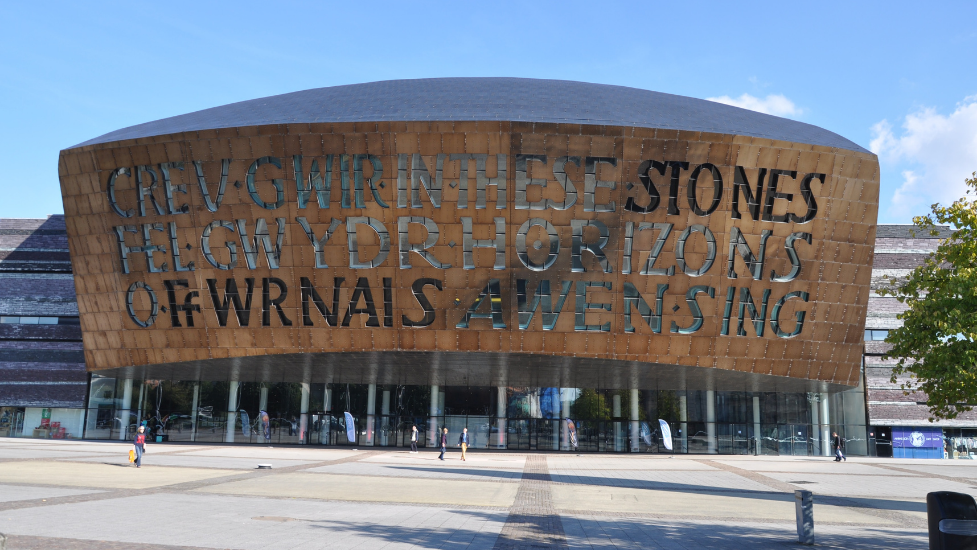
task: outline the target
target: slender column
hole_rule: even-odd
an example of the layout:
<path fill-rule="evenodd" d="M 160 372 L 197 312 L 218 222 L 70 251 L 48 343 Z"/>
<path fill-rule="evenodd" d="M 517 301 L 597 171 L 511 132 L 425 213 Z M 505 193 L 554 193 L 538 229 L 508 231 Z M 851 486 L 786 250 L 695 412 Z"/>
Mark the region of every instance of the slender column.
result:
<path fill-rule="evenodd" d="M 229 389 L 227 413 L 227 418 L 225 436 L 225 442 L 229 443 L 233 443 L 235 439 L 235 429 L 237 409 L 238 405 L 237 400 L 239 381 L 235 380 L 231 380 L 229 383 Z"/>
<path fill-rule="evenodd" d="M 137 429 L 143 418 L 144 408 L 144 403 L 146 387 L 145 381 L 140 384 L 139 393 L 137 411 Z"/>
<path fill-rule="evenodd" d="M 375 418 L 376 384 L 368 384 L 367 409 L 367 436 L 365 445 L 372 446 L 375 444 L 374 434 L 375 430 Z"/>
<path fill-rule="evenodd" d="M 200 390 L 199 382 L 195 382 L 193 389 L 192 403 L 191 410 L 191 434 L 190 438 L 191 442 L 195 441 L 197 430 L 197 423 L 199 403 L 199 388 Z"/>
<path fill-rule="evenodd" d="M 128 439 L 128 432 L 129 420 L 132 397 L 132 378 L 123 379 L 123 387 L 121 408 L 120 415 L 120 426 L 119 440 L 124 440 Z"/>
<path fill-rule="evenodd" d="M 831 456 L 831 451 L 830 438 L 831 428 L 830 424 L 831 420 L 829 413 L 829 398 L 828 394 L 823 393 L 819 395 L 821 399 L 820 403 L 821 413 L 820 417 L 821 431 L 821 436 L 822 456 Z"/>
<path fill-rule="evenodd" d="M 687 395 L 684 391 L 683 394 L 679 396 L 679 417 L 680 421 L 679 428 L 681 433 L 679 438 L 680 446 L 680 450 L 683 454 L 688 452 L 688 418 Z"/>
<path fill-rule="evenodd" d="M 308 419 L 310 391 L 310 384 L 304 382 L 300 384 L 301 390 L 300 412 L 299 433 L 299 444 L 305 444 L 308 440 L 308 436 L 307 432 L 308 428 Z"/>
<path fill-rule="evenodd" d="M 810 422 L 808 438 L 811 448 L 811 453 L 815 456 L 820 455 L 822 443 L 820 440 L 820 423 L 819 419 L 820 401 L 819 403 L 820 395 L 818 394 L 808 394 L 808 398 L 810 407 Z M 811 397 L 811 395 L 815 396 L 816 399 Z"/>
<path fill-rule="evenodd" d="M 269 388 L 263 385 L 262 385 L 259 392 L 259 410 L 267 412 L 268 400 Z"/>
<path fill-rule="evenodd" d="M 391 392 L 388 390 L 384 390 L 382 394 L 381 409 L 381 445 L 385 446 L 388 445 L 388 436 L 389 430 L 387 429 L 389 425 L 390 404 Z"/>
<path fill-rule="evenodd" d="M 324 395 L 324 401 L 323 399 L 324 407 L 324 411 L 327 413 L 331 413 L 332 409 L 332 389 L 327 387 L 325 388 Z"/>
<path fill-rule="evenodd" d="M 709 389 L 706 393 L 706 420 L 707 442 L 708 454 L 717 454 L 716 424 L 715 419 L 715 391 Z"/>
<path fill-rule="evenodd" d="M 639 390 L 635 389 L 630 389 L 630 417 L 631 421 L 630 425 L 631 439 L 631 452 L 640 452 L 640 434 L 639 411 Z"/>
<path fill-rule="evenodd" d="M 622 452 L 624 449 L 622 427 L 622 423 L 618 420 L 613 421 L 614 445 L 614 452 Z M 616 419 L 621 417 L 622 413 L 621 397 L 619 393 L 613 396 L 613 411 L 612 416 Z"/>
<path fill-rule="evenodd" d="M 569 398 L 571 390 L 570 388 L 561 388 L 561 398 L 562 412 L 560 422 L 560 430 L 562 434 L 562 447 L 565 451 L 570 449 L 570 444 L 569 435 L 565 420 L 570 417 L 570 402 Z"/>
<path fill-rule="evenodd" d="M 437 442 L 438 417 L 439 411 L 438 405 L 439 399 L 439 387 L 436 385 L 432 385 L 431 388 L 429 424 L 428 428 L 427 447 L 437 447 Z"/>
<path fill-rule="evenodd" d="M 507 387 L 497 387 L 497 428 L 498 432 L 497 447 L 500 449 L 505 449 L 507 444 L 507 420 Z"/>
<path fill-rule="evenodd" d="M 759 396 L 753 396 L 753 414 L 755 446 L 756 444 L 755 452 L 757 455 L 761 454 L 760 448 L 762 435 L 761 434 L 760 400 Z"/>

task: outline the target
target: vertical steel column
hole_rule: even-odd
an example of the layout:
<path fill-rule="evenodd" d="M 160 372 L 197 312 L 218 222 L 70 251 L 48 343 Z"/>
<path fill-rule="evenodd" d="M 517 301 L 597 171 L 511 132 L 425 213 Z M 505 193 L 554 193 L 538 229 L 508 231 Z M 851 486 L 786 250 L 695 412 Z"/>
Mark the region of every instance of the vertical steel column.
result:
<path fill-rule="evenodd" d="M 144 407 L 144 402 L 146 390 L 146 385 L 144 380 L 140 385 L 139 392 L 137 411 L 137 430 L 143 419 Z"/>
<path fill-rule="evenodd" d="M 622 415 L 622 410 L 621 397 L 619 393 L 613 395 L 612 404 L 613 402 L 612 416 L 616 419 L 613 423 L 614 445 L 614 452 L 622 452 L 624 448 L 622 428 L 622 423 L 618 420 Z"/>
<path fill-rule="evenodd" d="M 760 400 L 759 396 L 753 396 L 753 414 L 755 454 L 757 455 L 761 454 L 761 442 L 762 436 L 761 431 Z"/>
<path fill-rule="evenodd" d="M 560 430 L 562 434 L 562 449 L 566 450 L 570 450 L 570 444 L 569 435 L 565 420 L 570 417 L 570 402 L 569 397 L 572 390 L 571 388 L 561 388 L 561 409 Z"/>
<path fill-rule="evenodd" d="M 716 398 L 714 390 L 706 390 L 706 421 L 707 443 L 708 454 L 717 454 L 717 436 L 716 432 L 715 401 Z"/>
<path fill-rule="evenodd" d="M 630 389 L 630 412 L 631 452 L 640 452 L 640 433 L 639 410 L 639 390 L 635 389 Z"/>
<path fill-rule="evenodd" d="M 191 434 L 190 438 L 191 442 L 195 441 L 197 430 L 197 426 L 199 402 L 199 391 L 200 387 L 199 382 L 194 382 L 191 411 Z"/>
<path fill-rule="evenodd" d="M 821 454 L 821 448 L 825 444 L 820 439 L 820 422 L 819 418 L 820 402 L 820 394 L 807 394 L 810 406 L 810 410 L 811 420 L 808 438 L 811 445 L 811 451 L 814 456 Z M 817 447 L 813 444 L 816 442 L 818 443 Z"/>
<path fill-rule="evenodd" d="M 306 444 L 308 441 L 308 419 L 310 392 L 310 384 L 306 382 L 302 382 L 300 385 L 301 389 L 300 411 L 299 434 L 299 444 Z"/>
<path fill-rule="evenodd" d="M 267 412 L 268 400 L 269 389 L 263 383 L 259 392 L 259 410 Z"/>
<path fill-rule="evenodd" d="M 683 394 L 679 396 L 679 417 L 680 423 L 679 425 L 681 434 L 679 438 L 680 444 L 680 452 L 684 453 L 688 453 L 688 416 L 687 393 L 683 392 Z"/>
<path fill-rule="evenodd" d="M 381 426 L 381 445 L 384 446 L 388 445 L 388 432 L 389 420 L 388 416 L 390 413 L 390 402 L 391 392 L 388 390 L 384 390 L 382 394 L 381 411 L 381 418 L 380 422 Z"/>
<path fill-rule="evenodd" d="M 831 428 L 830 424 L 831 420 L 829 410 L 829 398 L 828 394 L 822 393 L 820 395 L 820 408 L 821 412 L 820 419 L 821 428 L 822 456 L 832 456 L 830 433 L 831 435 Z"/>
<path fill-rule="evenodd" d="M 131 378 L 125 378 L 123 382 L 122 411 L 121 409 L 119 440 L 128 440 L 128 430 L 132 396 L 132 384 L 133 382 Z"/>
<path fill-rule="evenodd" d="M 436 385 L 431 385 L 431 391 L 428 432 L 427 443 L 427 447 L 434 447 L 438 446 L 438 433 L 437 435 L 438 427 L 437 419 L 439 411 L 438 407 L 439 395 L 439 387 Z"/>
<path fill-rule="evenodd" d="M 375 427 L 376 384 L 368 384 L 367 409 L 367 418 L 366 439 L 365 446 L 373 446 L 375 443 L 374 437 Z"/>
<path fill-rule="evenodd" d="M 226 426 L 225 435 L 225 442 L 229 443 L 233 443 L 235 439 L 235 430 L 237 410 L 237 397 L 239 381 L 232 379 L 229 383 L 229 389 Z"/>
<path fill-rule="evenodd" d="M 505 449 L 507 445 L 506 439 L 507 439 L 507 387 L 497 387 L 497 424 L 498 434 L 497 447 L 500 449 Z"/>

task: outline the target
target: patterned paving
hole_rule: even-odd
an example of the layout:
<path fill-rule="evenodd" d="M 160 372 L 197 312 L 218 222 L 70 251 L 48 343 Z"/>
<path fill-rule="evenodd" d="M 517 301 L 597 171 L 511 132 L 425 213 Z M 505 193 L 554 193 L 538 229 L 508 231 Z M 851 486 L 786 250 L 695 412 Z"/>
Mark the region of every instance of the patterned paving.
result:
<path fill-rule="evenodd" d="M 926 548 L 924 500 L 927 487 L 959 486 L 971 492 L 972 466 L 964 463 L 853 458 L 843 465 L 816 458 L 685 457 L 533 454 L 478 452 L 462 463 L 455 452 L 444 462 L 436 460 L 437 453 L 288 447 L 154 445 L 141 470 L 117 464 L 128 445 L 116 443 L 29 441 L 0 438 L 0 532 L 8 534 L 7 550 L 59 548 L 83 550 L 124 548 L 138 550 L 373 548 L 407 549 L 460 548 L 480 550 L 659 548 L 680 549 L 775 548 L 794 547 L 793 489 L 804 487 L 815 491 L 815 532 L 820 548 Z M 273 462 L 271 471 L 245 467 L 259 462 Z"/>

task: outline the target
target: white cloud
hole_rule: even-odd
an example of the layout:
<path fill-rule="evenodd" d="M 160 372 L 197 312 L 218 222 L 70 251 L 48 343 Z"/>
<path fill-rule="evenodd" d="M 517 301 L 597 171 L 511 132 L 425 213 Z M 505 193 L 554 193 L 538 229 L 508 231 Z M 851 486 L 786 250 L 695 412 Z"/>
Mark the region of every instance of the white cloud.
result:
<path fill-rule="evenodd" d="M 942 115 L 933 108 L 923 108 L 905 117 L 900 132 L 896 132 L 887 120 L 883 120 L 873 126 L 870 149 L 878 155 L 884 168 L 895 168 L 901 172 L 902 181 L 892 198 L 891 216 L 900 217 L 927 212 L 929 205 L 936 202 L 948 204 L 964 196 L 966 188 L 964 182 L 977 168 L 977 96 L 971 96 L 964 99 L 950 115 Z"/>
<path fill-rule="evenodd" d="M 716 97 L 709 97 L 707 100 L 747 109 L 776 116 L 791 117 L 796 117 L 802 114 L 803 110 L 797 107 L 793 102 L 783 95 L 779 94 L 772 94 L 768 95 L 764 98 L 759 98 L 746 93 L 737 98 L 733 98 L 727 95 Z"/>

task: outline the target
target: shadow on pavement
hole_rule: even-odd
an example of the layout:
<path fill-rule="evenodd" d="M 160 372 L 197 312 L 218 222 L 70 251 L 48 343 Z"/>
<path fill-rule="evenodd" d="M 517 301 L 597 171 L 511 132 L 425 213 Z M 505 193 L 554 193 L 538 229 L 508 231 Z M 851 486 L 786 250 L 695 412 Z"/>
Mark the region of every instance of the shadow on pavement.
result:
<path fill-rule="evenodd" d="M 557 474 L 550 473 L 553 482 L 560 483 L 622 488 L 629 488 L 683 493 L 716 495 L 749 499 L 788 502 L 793 503 L 794 498 L 792 494 L 774 491 L 762 491 L 656 481 Z M 862 507 L 903 512 L 926 512 L 925 502 L 914 502 L 879 498 L 818 495 L 815 491 L 815 503 L 820 498 L 826 499 L 820 503 L 842 506 L 856 504 Z M 445 474 L 460 474 L 490 478 L 502 478 L 504 473 L 491 470 L 464 468 L 442 468 L 399 466 L 390 466 L 395 469 Z M 513 481 L 519 481 L 518 477 L 509 477 Z"/>

